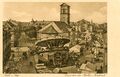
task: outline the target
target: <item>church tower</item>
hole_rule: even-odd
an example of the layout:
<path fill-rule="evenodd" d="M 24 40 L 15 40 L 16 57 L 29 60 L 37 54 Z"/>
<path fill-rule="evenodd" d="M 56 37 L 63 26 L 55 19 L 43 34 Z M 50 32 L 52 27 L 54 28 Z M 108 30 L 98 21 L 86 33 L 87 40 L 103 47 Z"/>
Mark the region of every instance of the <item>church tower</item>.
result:
<path fill-rule="evenodd" d="M 61 9 L 60 7 L 60 21 L 64 22 L 69 25 L 70 23 L 70 6 L 65 3 L 64 3 L 60 5 Z"/>

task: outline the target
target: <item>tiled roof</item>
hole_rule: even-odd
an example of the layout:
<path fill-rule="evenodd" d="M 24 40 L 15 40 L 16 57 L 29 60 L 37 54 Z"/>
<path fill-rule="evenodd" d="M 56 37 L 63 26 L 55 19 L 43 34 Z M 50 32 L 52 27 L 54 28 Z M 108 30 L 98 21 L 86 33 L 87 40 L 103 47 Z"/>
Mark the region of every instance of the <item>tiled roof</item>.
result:
<path fill-rule="evenodd" d="M 39 31 L 43 33 L 69 33 L 69 30 L 67 29 L 71 29 L 69 28 L 71 27 L 64 22 L 58 21 L 53 21 L 47 25 L 40 30 Z M 54 25 L 53 26 L 53 24 L 54 24 Z"/>
<path fill-rule="evenodd" d="M 89 24 L 90 22 L 84 19 L 81 20 L 76 22 L 79 24 Z"/>
<path fill-rule="evenodd" d="M 66 33 L 67 32 L 69 32 L 68 29 L 69 28 L 71 27 L 64 22 L 58 21 L 54 21 L 54 22 L 60 29 L 61 30 Z"/>
<path fill-rule="evenodd" d="M 50 23 L 51 22 L 53 21 L 36 21 L 32 22 L 31 20 L 30 25 L 38 25 L 36 26 L 46 25 Z"/>
<path fill-rule="evenodd" d="M 6 27 L 7 26 L 11 28 L 16 26 L 17 24 L 18 23 L 7 21 L 3 21 L 3 27 Z"/>
<path fill-rule="evenodd" d="M 44 27 L 51 23 L 52 22 L 53 22 L 58 26 L 60 30 L 64 32 L 65 33 L 70 31 L 67 30 L 71 28 L 69 24 L 68 26 L 65 22 L 57 21 L 35 21 L 34 23 L 30 22 L 21 22 L 21 25 L 24 26 L 39 26 Z M 10 27 L 17 26 L 19 22 L 20 21 L 9 21 L 9 24 L 6 20 L 5 22 L 4 20 L 3 25 L 7 23 L 10 25 L 12 26 Z"/>
<path fill-rule="evenodd" d="M 47 34 L 54 33 L 58 33 L 57 29 L 56 31 L 52 26 L 49 26 L 49 27 L 42 31 L 42 33 L 46 33 L 44 34 L 49 33 Z"/>

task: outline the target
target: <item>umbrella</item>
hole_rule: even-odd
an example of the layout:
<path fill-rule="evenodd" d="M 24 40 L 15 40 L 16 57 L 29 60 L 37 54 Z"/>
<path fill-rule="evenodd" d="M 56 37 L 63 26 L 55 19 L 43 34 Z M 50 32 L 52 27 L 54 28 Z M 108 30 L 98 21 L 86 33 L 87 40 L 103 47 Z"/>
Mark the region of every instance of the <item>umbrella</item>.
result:
<path fill-rule="evenodd" d="M 84 56 L 87 58 L 94 58 L 94 55 L 93 54 L 89 54 L 89 55 Z"/>

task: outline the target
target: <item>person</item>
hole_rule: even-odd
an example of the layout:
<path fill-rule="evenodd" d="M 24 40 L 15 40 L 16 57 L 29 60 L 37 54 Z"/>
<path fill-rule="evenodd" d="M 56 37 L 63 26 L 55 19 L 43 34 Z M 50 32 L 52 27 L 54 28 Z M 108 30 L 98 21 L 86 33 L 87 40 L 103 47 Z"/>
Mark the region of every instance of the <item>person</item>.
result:
<path fill-rule="evenodd" d="M 83 54 L 84 50 L 84 46 L 83 45 L 80 49 L 80 56 L 81 56 L 85 55 Z"/>
<path fill-rule="evenodd" d="M 96 69 L 97 73 L 103 73 L 103 67 L 101 65 L 100 69 Z"/>
<path fill-rule="evenodd" d="M 9 73 L 10 69 L 10 67 L 7 68 L 5 73 Z"/>
<path fill-rule="evenodd" d="M 62 69 L 59 69 L 59 73 L 62 73 Z"/>
<path fill-rule="evenodd" d="M 30 66 L 34 65 L 33 64 L 32 60 L 31 62 L 30 60 Z"/>
<path fill-rule="evenodd" d="M 79 72 L 81 69 L 81 73 L 85 73 L 86 71 L 86 67 L 87 61 L 85 61 L 80 67 Z"/>
<path fill-rule="evenodd" d="M 79 62 L 77 60 L 75 64 L 77 69 L 78 67 L 79 69 Z"/>
<path fill-rule="evenodd" d="M 54 70 L 53 68 L 53 73 L 59 73 L 60 71 L 59 72 L 60 69 L 59 68 L 55 68 Z"/>
<path fill-rule="evenodd" d="M 12 54 L 12 60 L 14 60 L 15 56 L 15 54 Z"/>
<path fill-rule="evenodd" d="M 23 54 L 23 59 L 27 59 L 28 57 L 27 58 L 27 54 L 28 53 L 24 52 L 23 52 L 22 56 Z"/>

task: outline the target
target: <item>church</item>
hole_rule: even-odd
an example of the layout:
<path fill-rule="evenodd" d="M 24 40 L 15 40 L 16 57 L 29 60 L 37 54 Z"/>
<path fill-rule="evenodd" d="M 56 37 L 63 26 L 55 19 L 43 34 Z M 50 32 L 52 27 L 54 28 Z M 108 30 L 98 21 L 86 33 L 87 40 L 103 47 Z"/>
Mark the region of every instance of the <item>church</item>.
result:
<path fill-rule="evenodd" d="M 60 5 L 60 21 L 52 21 L 41 29 L 37 31 L 37 39 L 39 39 L 51 37 L 62 37 L 69 38 L 70 36 L 70 27 L 71 29 L 70 24 L 70 6 L 65 3 L 64 3 Z"/>

